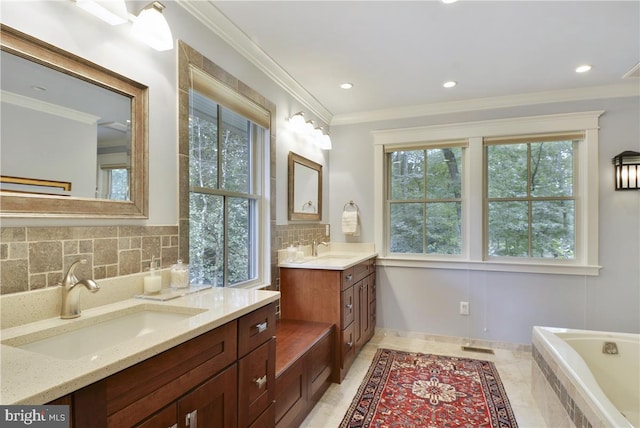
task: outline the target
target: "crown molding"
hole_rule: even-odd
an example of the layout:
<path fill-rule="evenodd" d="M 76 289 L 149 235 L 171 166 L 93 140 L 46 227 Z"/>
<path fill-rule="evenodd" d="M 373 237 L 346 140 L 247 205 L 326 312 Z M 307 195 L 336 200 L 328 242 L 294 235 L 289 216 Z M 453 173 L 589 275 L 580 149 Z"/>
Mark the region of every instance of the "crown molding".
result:
<path fill-rule="evenodd" d="M 1 92 L 0 99 L 2 103 L 6 103 L 18 106 L 24 108 L 60 117 L 85 124 L 92 125 L 96 125 L 100 117 L 91 114 L 79 111 L 33 98 L 10 92 L 2 90 Z"/>
<path fill-rule="evenodd" d="M 327 124 L 331 123 L 333 114 L 301 85 L 243 32 L 217 8 L 209 1 L 176 0 L 179 5 L 253 64 L 292 96 L 321 121 Z"/>
<path fill-rule="evenodd" d="M 408 106 L 396 108 L 375 110 L 336 115 L 333 116 L 331 126 L 347 125 L 361 123 L 429 116 L 474 111 L 553 103 L 598 99 L 626 97 L 640 97 L 640 85 L 636 82 L 625 82 L 611 85 L 531 93 L 518 94 L 496 97 L 492 97 Z"/>

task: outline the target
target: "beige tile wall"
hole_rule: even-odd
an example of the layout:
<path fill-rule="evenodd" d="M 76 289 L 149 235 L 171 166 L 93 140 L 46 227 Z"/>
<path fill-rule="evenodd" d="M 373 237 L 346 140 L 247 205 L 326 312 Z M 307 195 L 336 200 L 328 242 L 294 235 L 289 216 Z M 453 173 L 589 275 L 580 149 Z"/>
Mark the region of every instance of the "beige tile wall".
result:
<path fill-rule="evenodd" d="M 167 267 L 176 262 L 178 255 L 178 226 L 105 226 L 101 227 L 0 227 L 0 295 L 54 286 L 60 282 L 69 265 L 74 261 L 83 258 L 88 260 L 87 264 L 79 265 L 76 271 L 78 276 L 100 279 L 142 272 L 148 269 L 152 258 L 159 258 L 163 267 Z"/>

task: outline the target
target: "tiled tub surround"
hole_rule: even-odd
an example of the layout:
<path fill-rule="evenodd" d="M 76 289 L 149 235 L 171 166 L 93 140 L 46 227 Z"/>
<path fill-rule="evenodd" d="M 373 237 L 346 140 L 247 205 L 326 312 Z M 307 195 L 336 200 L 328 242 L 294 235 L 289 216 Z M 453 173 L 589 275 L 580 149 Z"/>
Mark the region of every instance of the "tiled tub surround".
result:
<path fill-rule="evenodd" d="M 171 327 L 144 335 L 101 350 L 92 355 L 82 355 L 72 361 L 50 357 L 43 354 L 27 351 L 4 344 L 0 344 L 0 404 L 42 404 L 81 388 L 211 330 L 278 299 L 280 294 L 272 291 L 224 288 L 214 288 L 165 302 L 134 299 L 130 297 L 142 293 L 144 273 L 110 279 L 98 280 L 101 290 L 93 295 L 81 290 L 80 302 L 83 311 L 81 317 L 71 320 L 59 319 L 59 306 L 60 292 L 58 288 L 49 288 L 27 293 L 17 293 L 0 297 L 3 328 L 0 333 L 3 342 L 24 335 L 52 328 L 68 331 L 85 324 L 96 322 L 103 317 L 113 317 L 116 311 L 134 311 L 141 306 L 146 308 L 162 306 L 167 310 L 195 311 L 199 313 L 187 319 L 178 321 Z M 167 270 L 163 270 L 164 287 L 168 284 Z"/>
<path fill-rule="evenodd" d="M 611 401 L 630 401 L 626 404 L 621 404 L 630 420 L 638 419 L 638 353 L 638 335 L 534 327 L 532 343 L 532 393 L 549 427 L 634 427 L 614 406 Z M 594 341 L 594 356 L 584 358 L 559 336 L 562 334 L 572 335 L 584 343 L 577 345 L 583 347 L 585 341 Z M 618 342 L 620 349 L 620 355 L 601 355 L 601 346 L 606 341 Z M 601 378 L 600 382 L 606 381 L 617 389 L 610 394 L 618 393 L 621 398 L 609 400 L 596 380 L 597 376 Z M 604 377 L 591 374 L 597 369 L 607 373 Z M 593 369 L 587 366 L 584 359 L 592 360 Z M 630 380 L 631 391 L 623 386 Z"/>
<path fill-rule="evenodd" d="M 76 271 L 78 277 L 98 279 L 108 278 L 142 272 L 149 268 L 152 257 L 160 259 L 163 267 L 168 267 L 178 260 L 178 226 L 104 226 L 102 227 L 4 227 L 0 229 L 0 294 L 6 294 L 39 289 L 57 285 L 72 262 L 81 258 L 87 259 L 88 263 L 84 265 L 79 265 Z"/>

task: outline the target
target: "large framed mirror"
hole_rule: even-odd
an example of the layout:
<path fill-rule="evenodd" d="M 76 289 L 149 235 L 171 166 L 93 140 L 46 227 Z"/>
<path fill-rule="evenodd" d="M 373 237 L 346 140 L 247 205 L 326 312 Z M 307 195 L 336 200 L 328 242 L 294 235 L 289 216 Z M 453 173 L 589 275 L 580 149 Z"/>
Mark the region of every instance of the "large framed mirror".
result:
<path fill-rule="evenodd" d="M 288 159 L 288 208 L 289 220 L 303 220 L 320 221 L 322 214 L 322 165 L 301 156 L 293 152 L 289 152 Z"/>
<path fill-rule="evenodd" d="M 0 210 L 0 217 L 79 217 L 148 218 L 148 133 L 147 128 L 148 88 L 144 85 L 5 25 L 0 25 L 1 59 L 1 95 Z"/>

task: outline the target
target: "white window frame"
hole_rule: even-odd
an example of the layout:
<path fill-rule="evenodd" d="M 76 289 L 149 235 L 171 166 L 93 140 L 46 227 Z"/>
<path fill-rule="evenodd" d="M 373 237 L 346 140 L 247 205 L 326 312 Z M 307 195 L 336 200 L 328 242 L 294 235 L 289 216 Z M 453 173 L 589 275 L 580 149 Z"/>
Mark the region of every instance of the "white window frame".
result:
<path fill-rule="evenodd" d="M 599 118 L 605 111 L 583 112 L 457 123 L 410 128 L 374 131 L 374 238 L 380 266 L 423 267 L 474 270 L 564 274 L 597 276 L 601 267 L 598 263 L 598 209 L 599 197 L 598 138 Z M 579 143 L 576 160 L 578 168 L 576 191 L 576 258 L 569 260 L 532 259 L 524 258 L 504 260 L 489 259 L 485 257 L 484 220 L 484 138 L 584 131 L 585 139 Z M 386 204 L 387 190 L 386 151 L 408 145 L 440 144 L 453 140 L 466 140 L 468 144 L 463 157 L 463 225 L 463 237 L 462 254 L 458 256 L 441 256 L 389 253 L 388 217 Z"/>

